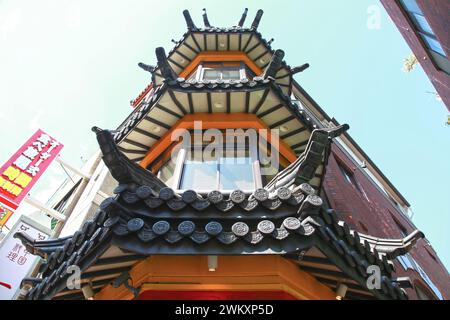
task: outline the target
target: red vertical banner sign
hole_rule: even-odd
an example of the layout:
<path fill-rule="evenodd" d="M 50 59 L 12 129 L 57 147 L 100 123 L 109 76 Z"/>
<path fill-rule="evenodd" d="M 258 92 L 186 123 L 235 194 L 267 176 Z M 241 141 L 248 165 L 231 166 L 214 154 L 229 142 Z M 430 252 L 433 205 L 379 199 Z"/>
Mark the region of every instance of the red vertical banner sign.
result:
<path fill-rule="evenodd" d="M 27 195 L 31 189 L 48 167 L 52 161 L 56 158 L 64 146 L 55 139 L 40 129 L 0 168 L 0 204 L 15 210 Z"/>

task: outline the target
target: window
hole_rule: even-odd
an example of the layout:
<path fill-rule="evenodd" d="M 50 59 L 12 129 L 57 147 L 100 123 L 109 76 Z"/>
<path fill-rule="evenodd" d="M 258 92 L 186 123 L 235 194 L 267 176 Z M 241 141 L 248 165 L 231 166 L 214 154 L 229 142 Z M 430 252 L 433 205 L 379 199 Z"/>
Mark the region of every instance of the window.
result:
<path fill-rule="evenodd" d="M 241 190 L 245 192 L 252 192 L 272 179 L 275 174 L 282 168 L 286 166 L 286 159 L 280 155 L 279 161 L 266 161 L 272 158 L 265 153 L 267 149 L 272 150 L 267 144 L 266 140 L 256 140 L 259 142 L 253 142 L 253 137 L 246 136 L 246 133 L 235 130 L 230 143 L 229 136 L 230 132 L 226 132 L 227 139 L 218 135 L 226 141 L 219 142 L 203 140 L 203 133 L 199 141 L 195 133 L 189 138 L 191 143 L 187 144 L 181 142 L 174 144 L 170 150 L 166 151 L 162 158 L 167 160 L 158 159 L 146 169 L 156 172 L 158 177 L 171 188 L 179 191 L 183 191 L 192 189 L 200 193 L 207 193 L 214 190 L 219 190 L 226 193 L 236 190 Z M 158 163 L 163 163 L 159 167 Z"/>
<path fill-rule="evenodd" d="M 431 27 L 425 17 L 422 11 L 415 0 L 401 0 L 402 5 L 407 12 L 411 20 L 414 25 L 417 32 L 427 47 L 432 58 L 435 63 L 440 69 L 450 75 L 450 62 L 446 54 Z"/>
<path fill-rule="evenodd" d="M 405 270 L 412 269 L 419 273 L 421 277 L 430 288 L 433 292 L 438 298 L 438 299 L 443 300 L 443 297 L 441 293 L 431 280 L 426 273 L 418 263 L 412 257 L 408 252 L 407 254 L 406 254 L 402 256 L 398 256 L 397 259 Z"/>
<path fill-rule="evenodd" d="M 354 177 L 353 171 L 352 173 L 350 169 L 338 160 L 336 158 L 338 166 L 342 174 L 347 182 L 348 183 L 354 186 L 359 192 L 360 190 L 360 189 Z"/>
<path fill-rule="evenodd" d="M 436 300 L 433 297 L 428 294 L 426 290 L 421 287 L 421 286 L 416 284 L 415 286 L 415 290 L 418 298 L 420 299 L 418 300 Z"/>
<path fill-rule="evenodd" d="M 240 80 L 241 78 L 240 72 L 240 68 L 236 67 L 230 67 L 228 68 L 204 68 L 203 71 L 203 80 Z"/>
<path fill-rule="evenodd" d="M 186 157 L 183 164 L 181 180 L 179 185 L 179 189 L 184 190 L 193 189 L 202 191 L 221 190 L 229 191 L 236 190 L 248 190 L 250 191 L 255 189 L 255 182 L 252 158 L 247 150 L 234 150 L 234 154 L 214 157 L 205 161 L 201 159 L 199 151 L 197 155 L 196 149 L 186 153 Z"/>
<path fill-rule="evenodd" d="M 215 80 L 229 81 L 232 80 L 241 80 L 248 77 L 253 76 L 253 74 L 243 63 L 239 62 L 203 62 L 198 68 L 196 72 L 192 74 L 190 78 L 196 79 L 197 81 L 206 80 L 210 81 Z"/>

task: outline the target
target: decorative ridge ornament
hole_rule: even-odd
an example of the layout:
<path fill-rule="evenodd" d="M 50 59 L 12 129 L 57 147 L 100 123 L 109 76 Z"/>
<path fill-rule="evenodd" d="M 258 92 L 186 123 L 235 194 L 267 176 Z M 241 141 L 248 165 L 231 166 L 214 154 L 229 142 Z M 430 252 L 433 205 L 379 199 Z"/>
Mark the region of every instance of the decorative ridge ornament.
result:
<path fill-rule="evenodd" d="M 264 78 L 266 78 L 270 77 L 275 78 L 276 74 L 280 68 L 281 68 L 283 59 L 285 55 L 284 51 L 279 49 L 274 52 L 274 53 L 269 64 L 266 69 L 264 73 Z"/>
<path fill-rule="evenodd" d="M 248 8 L 245 8 L 243 13 L 238 23 L 238 26 L 242 28 L 247 16 L 248 10 Z"/>
<path fill-rule="evenodd" d="M 158 66 L 161 72 L 163 77 L 167 80 L 171 80 L 173 81 L 177 79 L 178 75 L 174 72 L 172 68 L 168 62 L 166 54 L 164 48 L 160 47 L 159 47 L 155 49 L 155 51 L 158 63 Z"/>
<path fill-rule="evenodd" d="M 188 30 L 195 30 L 197 29 L 192 19 L 188 10 L 184 10 L 183 13 L 183 15 L 185 19 L 187 26 Z"/>
<path fill-rule="evenodd" d="M 209 22 L 206 10 L 206 8 L 203 8 L 203 13 L 202 15 L 204 24 L 206 28 L 210 28 L 211 26 Z"/>
<path fill-rule="evenodd" d="M 149 186 L 153 191 L 158 192 L 163 188 L 167 186 L 152 173 L 126 158 L 123 153 L 119 151 L 112 135 L 108 130 L 103 130 L 97 127 L 93 127 L 92 131 L 96 133 L 98 142 L 102 153 L 102 158 L 114 178 L 121 184 L 125 184 L 133 182 Z"/>
<path fill-rule="evenodd" d="M 284 187 L 288 188 L 295 183 L 300 184 L 304 182 L 308 182 L 312 179 L 317 168 L 319 166 L 326 151 L 330 146 L 331 140 L 349 129 L 348 125 L 345 124 L 340 126 L 332 128 L 316 129 L 312 132 L 305 151 L 293 162 L 286 168 L 275 175 L 275 177 L 264 187 L 271 195 L 279 188 Z"/>
<path fill-rule="evenodd" d="M 251 28 L 255 30 L 257 30 L 258 27 L 261 20 L 262 16 L 264 12 L 262 9 L 259 9 L 257 12 L 257 13 L 252 23 Z"/>

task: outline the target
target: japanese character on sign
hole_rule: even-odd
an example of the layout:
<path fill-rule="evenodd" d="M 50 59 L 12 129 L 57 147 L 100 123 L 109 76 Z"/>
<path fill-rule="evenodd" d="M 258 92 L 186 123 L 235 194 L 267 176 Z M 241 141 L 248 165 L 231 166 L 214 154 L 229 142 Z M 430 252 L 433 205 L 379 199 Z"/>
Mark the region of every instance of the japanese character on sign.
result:
<path fill-rule="evenodd" d="M 9 166 L 3 173 L 4 176 L 8 177 L 9 180 L 12 181 L 16 179 L 20 174 L 20 170 L 17 169 L 11 166 Z"/>
<path fill-rule="evenodd" d="M 37 239 L 40 240 L 45 240 L 46 239 L 46 235 L 45 234 L 41 234 L 39 231 Z"/>
<path fill-rule="evenodd" d="M 30 146 L 23 152 L 23 156 L 24 155 L 29 158 L 33 160 L 39 153 L 34 147 Z"/>
<path fill-rule="evenodd" d="M 1 188 L 4 190 L 17 196 L 17 195 L 21 193 L 22 189 L 9 181 L 6 180 L 2 183 Z"/>
<path fill-rule="evenodd" d="M 33 146 L 35 146 L 38 151 L 38 152 L 42 152 L 42 151 L 45 146 L 46 145 L 41 144 L 43 143 L 39 141 L 35 141 L 34 143 L 33 141 Z"/>
<path fill-rule="evenodd" d="M 20 226 L 20 231 L 28 231 L 30 228 L 23 224 Z"/>
<path fill-rule="evenodd" d="M 14 252 L 9 252 L 6 258 L 8 258 L 11 262 L 15 262 L 16 258 L 18 257 L 18 253 Z"/>
<path fill-rule="evenodd" d="M 21 245 L 17 243 L 16 243 L 13 248 L 12 251 L 15 252 L 20 253 L 20 251 L 22 247 L 22 245 Z"/>
<path fill-rule="evenodd" d="M 46 134 L 41 134 L 41 136 L 36 140 L 42 143 L 43 145 L 44 146 L 45 146 L 50 142 L 51 138 Z"/>
<path fill-rule="evenodd" d="M 22 265 L 24 265 L 26 263 L 27 259 L 25 256 L 20 256 L 17 261 L 17 264 Z"/>
<path fill-rule="evenodd" d="M 23 155 L 20 155 L 15 161 L 13 164 L 17 167 L 22 170 L 24 170 L 31 164 L 32 160 L 30 159 L 29 159 Z"/>
<path fill-rule="evenodd" d="M 50 144 L 50 149 L 49 147 L 48 152 L 50 152 L 55 148 L 59 146 L 61 144 L 58 141 L 52 140 Z"/>
<path fill-rule="evenodd" d="M 9 191 L 9 192 L 15 196 L 17 196 L 21 193 L 23 189 L 18 186 L 14 185 L 13 186 Z"/>
<path fill-rule="evenodd" d="M 45 152 L 40 155 L 40 159 L 45 160 L 51 157 L 51 154 L 49 152 Z"/>
<path fill-rule="evenodd" d="M 27 171 L 27 173 L 30 173 L 33 177 L 36 176 L 39 171 L 39 168 L 37 166 L 33 165 L 34 166 L 30 166 Z"/>
<path fill-rule="evenodd" d="M 32 181 L 32 177 L 24 173 L 20 173 L 20 175 L 16 178 L 14 182 L 18 185 L 19 185 L 24 188 Z"/>

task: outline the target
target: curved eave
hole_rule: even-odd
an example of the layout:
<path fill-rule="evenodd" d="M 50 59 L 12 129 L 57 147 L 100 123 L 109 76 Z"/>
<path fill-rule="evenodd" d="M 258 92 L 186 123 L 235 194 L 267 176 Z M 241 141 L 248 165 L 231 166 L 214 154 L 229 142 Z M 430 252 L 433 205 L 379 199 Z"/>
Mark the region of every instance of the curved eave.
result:
<path fill-rule="evenodd" d="M 260 69 L 264 70 L 269 64 L 272 56 L 275 51 L 259 32 L 251 28 L 230 27 L 232 28 L 212 28 L 198 29 L 186 32 L 181 39 L 168 54 L 168 61 L 175 73 L 180 74 L 195 58 L 200 52 L 217 51 L 239 51 L 245 53 Z M 283 61 L 281 67 L 277 72 L 275 77 L 275 81 L 281 88 L 284 94 L 290 96 L 291 92 L 292 81 L 291 68 Z M 153 74 L 153 83 L 157 86 L 163 85 L 164 80 L 158 67 Z"/>
<path fill-rule="evenodd" d="M 281 139 L 299 156 L 305 150 L 309 138 L 312 131 L 320 126 L 311 118 L 296 104 L 292 103 L 289 97 L 285 95 L 280 87 L 270 78 L 266 79 L 258 77 L 253 80 L 226 82 L 218 82 L 214 81 L 204 82 L 188 81 L 181 79 L 166 82 L 161 86 L 156 88 L 146 102 L 131 115 L 128 121 L 121 126 L 115 136 L 120 150 L 130 159 L 137 162 L 141 161 L 153 145 L 179 120 L 187 114 L 202 113 L 245 113 L 254 114 L 263 121 L 270 130 L 283 126 L 289 129 L 284 132 L 280 132 Z M 320 186 L 324 170 L 323 164 L 317 171 L 317 179 L 310 183 L 316 187 Z M 153 127 L 159 127 L 158 132 L 153 131 Z"/>

